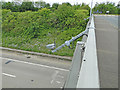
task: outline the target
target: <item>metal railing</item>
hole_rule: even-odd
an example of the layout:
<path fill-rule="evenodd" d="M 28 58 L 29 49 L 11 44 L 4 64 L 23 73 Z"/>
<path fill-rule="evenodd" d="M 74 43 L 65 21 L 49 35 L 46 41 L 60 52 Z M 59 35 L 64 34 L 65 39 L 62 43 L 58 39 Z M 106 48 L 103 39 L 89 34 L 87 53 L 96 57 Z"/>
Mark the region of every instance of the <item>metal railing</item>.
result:
<path fill-rule="evenodd" d="M 89 36 L 87 37 L 88 36 L 83 36 L 82 42 L 77 42 L 76 48 L 74 54 L 72 61 L 72 63 L 69 74 L 68 73 L 68 77 L 65 84 L 64 89 L 65 90 L 69 88 L 99 88 L 100 84 L 99 86 L 99 78 L 98 63 L 97 59 L 96 42 L 95 35 L 94 18 L 92 14 L 91 18 L 88 23 L 86 29 L 88 32 L 83 34 L 87 34 Z"/>
<path fill-rule="evenodd" d="M 70 46 L 70 43 L 82 36 L 83 36 L 82 40 L 80 43 L 78 40 L 76 47 L 72 61 L 72 63 L 69 74 L 68 75 L 64 88 L 64 89 L 71 88 L 98 88 L 100 87 L 99 82 L 99 78 L 98 63 L 97 59 L 96 42 L 95 33 L 94 18 L 92 14 L 87 24 L 85 31 L 84 31 L 71 39 L 67 41 L 64 41 L 66 42 L 51 52 L 55 52 L 60 49 L 66 45 L 66 46 Z"/>
<path fill-rule="evenodd" d="M 71 88 L 76 88 L 77 86 L 79 72 L 81 67 L 82 59 L 84 52 L 84 45 L 87 39 L 90 25 L 91 19 L 91 17 L 87 24 L 85 31 L 86 31 L 83 35 L 82 41 L 80 43 L 79 41 L 77 42 L 76 47 L 72 60 L 72 64 L 70 68 L 70 71 L 69 71 L 67 79 L 65 84 L 64 89 Z"/>
<path fill-rule="evenodd" d="M 53 53 L 60 49 L 66 45 L 66 46 L 70 46 L 70 43 L 74 41 L 84 35 L 87 35 L 85 34 L 89 32 L 88 31 L 90 22 L 89 20 L 87 24 L 86 30 L 77 35 L 78 36 L 72 37 L 73 38 L 67 41 L 64 41 L 66 42 L 54 50 L 52 50 L 52 54 Z"/>
<path fill-rule="evenodd" d="M 98 65 L 97 54 L 96 45 L 95 30 L 94 21 L 94 17 L 92 16 L 91 22 L 90 26 L 87 40 L 85 46 L 85 50 L 84 55 L 82 59 L 81 67 L 79 72 L 79 76 L 77 84 L 77 87 L 75 88 L 98 88 L 98 90 L 100 86 L 99 83 L 99 74 Z"/>

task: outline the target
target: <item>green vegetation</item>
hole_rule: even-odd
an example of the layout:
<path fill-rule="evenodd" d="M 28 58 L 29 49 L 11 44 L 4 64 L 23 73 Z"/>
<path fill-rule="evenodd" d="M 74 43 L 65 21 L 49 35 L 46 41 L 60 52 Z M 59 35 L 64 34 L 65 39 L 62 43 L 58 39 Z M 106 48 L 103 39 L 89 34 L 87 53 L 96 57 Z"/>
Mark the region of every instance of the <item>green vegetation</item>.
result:
<path fill-rule="evenodd" d="M 93 7 L 93 12 L 99 14 L 97 13 L 102 14 L 106 14 L 106 11 L 109 11 L 109 14 L 120 14 L 120 9 L 119 5 L 120 7 L 119 3 L 116 7 L 115 4 L 116 3 L 111 2 L 107 2 L 105 3 L 99 3 L 101 4 L 96 3 L 94 9 Z"/>
<path fill-rule="evenodd" d="M 29 10 L 21 10 L 21 12 L 17 11 L 18 12 L 14 12 L 14 9 L 11 10 L 10 8 L 2 9 L 2 46 L 5 47 L 20 49 L 25 50 L 38 52 L 52 54 L 51 50 L 47 49 L 45 45 L 50 44 L 54 42 L 54 39 L 56 43 L 56 47 L 57 47 L 65 42 L 65 41 L 70 39 L 78 34 L 84 30 L 86 26 L 87 20 L 83 20 L 89 16 L 89 6 L 84 4 L 85 5 L 73 5 L 73 6 L 68 3 L 58 4 L 56 4 L 56 3 L 51 6 L 53 7 L 45 8 L 36 8 L 39 10 L 34 11 L 30 11 L 28 7 L 25 7 Z M 54 54 L 59 55 L 72 56 L 74 51 L 74 49 L 70 49 L 67 47 L 65 47 L 63 48 L 57 52 L 54 53 Z M 81 38 L 77 39 L 80 40 L 81 40 Z M 76 45 L 76 42 L 73 44 Z"/>

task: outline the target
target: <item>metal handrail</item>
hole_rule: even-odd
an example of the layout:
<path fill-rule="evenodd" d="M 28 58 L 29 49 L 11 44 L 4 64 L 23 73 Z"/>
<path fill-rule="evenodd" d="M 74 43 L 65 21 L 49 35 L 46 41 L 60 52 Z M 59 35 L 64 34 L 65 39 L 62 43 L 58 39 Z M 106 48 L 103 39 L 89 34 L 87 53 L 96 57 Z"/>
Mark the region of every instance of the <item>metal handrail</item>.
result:
<path fill-rule="evenodd" d="M 67 41 L 64 41 L 66 42 L 57 48 L 53 50 L 52 49 L 52 53 L 53 53 L 60 49 L 66 45 L 66 46 L 70 46 L 70 43 L 74 41 L 82 36 L 87 33 L 88 33 L 90 23 L 91 19 L 92 18 L 90 18 L 87 24 L 85 31 L 81 32 L 81 33 L 74 37 L 71 37 L 73 38 Z"/>
<path fill-rule="evenodd" d="M 98 64 L 97 57 L 96 46 L 95 31 L 93 15 L 92 15 L 91 19 L 86 29 L 88 29 L 89 33 L 88 31 L 87 35 L 88 33 L 88 37 L 86 36 L 83 37 L 82 42 L 77 42 L 76 48 L 74 54 L 72 61 L 72 63 L 69 74 L 68 75 L 64 88 L 64 90 L 67 90 L 67 88 L 98 88 L 100 87 L 99 82 L 99 77 Z M 84 50 L 82 49 L 85 48 Z M 93 53 L 90 53 L 91 52 Z"/>
<path fill-rule="evenodd" d="M 99 77 L 98 63 L 97 56 L 96 44 L 95 31 L 94 22 L 94 18 L 92 14 L 92 18 L 89 31 L 88 36 L 85 47 L 84 55 L 82 59 L 82 61 L 81 68 L 79 72 L 79 76 L 77 84 L 77 87 L 75 88 L 100 88 Z"/>

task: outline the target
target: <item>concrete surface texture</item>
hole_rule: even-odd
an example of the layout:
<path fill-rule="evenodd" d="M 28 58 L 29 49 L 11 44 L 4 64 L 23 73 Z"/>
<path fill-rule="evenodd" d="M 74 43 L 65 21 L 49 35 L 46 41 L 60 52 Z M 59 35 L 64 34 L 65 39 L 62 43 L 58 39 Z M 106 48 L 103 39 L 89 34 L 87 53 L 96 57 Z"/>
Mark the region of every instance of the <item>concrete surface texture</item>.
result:
<path fill-rule="evenodd" d="M 95 21 L 96 33 L 97 49 L 98 59 L 100 74 L 100 87 L 103 88 L 118 88 L 118 24 L 115 23 L 119 20 L 115 17 L 117 16 L 106 17 L 108 16 L 95 16 Z"/>
<path fill-rule="evenodd" d="M 54 58 L 42 57 L 40 56 L 30 55 L 19 53 L 14 52 L 6 51 L 3 50 L 2 55 L 2 67 L 3 65 L 2 74 L 2 87 L 5 88 L 59 88 L 63 87 L 64 84 L 68 73 L 69 72 L 69 68 L 71 63 L 70 61 L 66 61 L 58 59 L 58 60 Z"/>

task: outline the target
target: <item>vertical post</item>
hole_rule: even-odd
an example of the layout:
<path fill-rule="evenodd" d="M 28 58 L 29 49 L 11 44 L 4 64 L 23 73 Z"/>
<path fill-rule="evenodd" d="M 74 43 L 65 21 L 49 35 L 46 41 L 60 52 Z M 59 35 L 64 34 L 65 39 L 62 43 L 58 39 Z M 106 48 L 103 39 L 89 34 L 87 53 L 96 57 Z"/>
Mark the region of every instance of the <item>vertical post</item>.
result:
<path fill-rule="evenodd" d="M 2 47 L 2 3 L 0 3 L 0 47 Z M 0 90 L 2 89 L 2 58 L 0 58 Z M 0 50 L 0 57 L 2 57 L 2 50 Z"/>
<path fill-rule="evenodd" d="M 93 0 L 91 2 L 91 7 L 90 14 L 90 18 L 92 16 L 92 12 Z"/>

